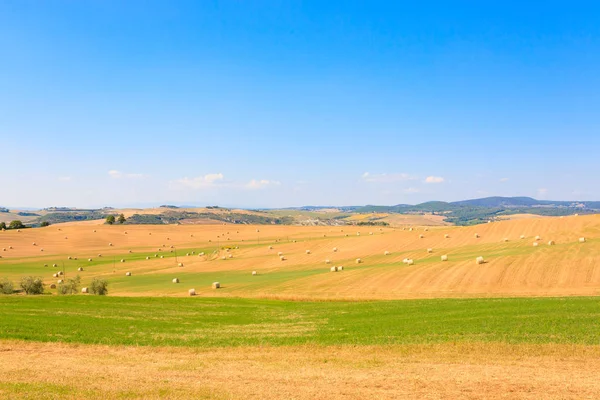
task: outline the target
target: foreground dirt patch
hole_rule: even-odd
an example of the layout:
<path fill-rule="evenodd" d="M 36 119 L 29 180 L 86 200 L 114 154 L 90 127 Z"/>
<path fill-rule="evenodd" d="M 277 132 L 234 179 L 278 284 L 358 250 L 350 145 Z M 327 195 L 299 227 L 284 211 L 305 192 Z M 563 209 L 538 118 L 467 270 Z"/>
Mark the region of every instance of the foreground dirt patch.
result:
<path fill-rule="evenodd" d="M 389 399 L 566 399 L 595 398 L 600 391 L 600 383 L 596 378 L 600 372 L 600 347 L 593 346 L 476 344 L 462 344 L 393 346 L 287 347 L 204 349 L 176 348 L 119 347 L 0 341 L 0 397 L 45 399 L 64 398 L 203 398 L 229 399 L 238 398 L 263 399 L 362 399 L 366 398 Z"/>

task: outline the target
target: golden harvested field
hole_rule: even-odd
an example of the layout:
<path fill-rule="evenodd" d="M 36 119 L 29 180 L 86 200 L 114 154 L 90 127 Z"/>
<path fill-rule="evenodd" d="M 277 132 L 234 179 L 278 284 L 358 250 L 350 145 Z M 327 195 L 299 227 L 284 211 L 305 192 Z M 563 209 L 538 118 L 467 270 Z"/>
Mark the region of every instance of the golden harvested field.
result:
<path fill-rule="evenodd" d="M 367 399 L 594 399 L 599 392 L 600 352 L 597 346 L 473 344 L 386 346 L 328 346 L 256 347 L 204 349 L 74 345 L 0 341 L 0 398 L 48 399 L 112 398 L 177 399 L 201 398 L 222 399 Z M 18 388 L 20 394 L 11 397 Z"/>
<path fill-rule="evenodd" d="M 48 284 L 56 280 L 52 275 L 64 268 L 66 275 L 80 274 L 84 287 L 95 276 L 106 277 L 111 283 L 111 295 L 152 295 L 185 296 L 189 288 L 195 288 L 200 296 L 269 297 L 295 299 L 391 299 L 449 297 L 597 295 L 600 291 L 600 215 L 511 220 L 470 227 L 415 227 L 410 229 L 367 227 L 317 227 L 225 225 L 105 225 L 88 222 L 55 225 L 45 228 L 0 232 L 0 275 L 16 280 L 25 274 L 42 276 Z M 220 281 L 223 287 L 217 291 L 209 289 L 212 281 Z M 344 271 L 332 273 L 330 267 L 344 266 Z M 477 265 L 474 259 L 484 256 L 485 264 Z M 413 266 L 402 263 L 405 258 L 414 260 Z M 182 281 L 177 285 L 170 283 L 175 276 Z M 448 261 L 441 261 L 441 255 L 448 255 Z M 580 237 L 586 237 L 586 243 L 579 243 Z M 125 272 L 132 272 L 132 277 L 125 277 Z"/>

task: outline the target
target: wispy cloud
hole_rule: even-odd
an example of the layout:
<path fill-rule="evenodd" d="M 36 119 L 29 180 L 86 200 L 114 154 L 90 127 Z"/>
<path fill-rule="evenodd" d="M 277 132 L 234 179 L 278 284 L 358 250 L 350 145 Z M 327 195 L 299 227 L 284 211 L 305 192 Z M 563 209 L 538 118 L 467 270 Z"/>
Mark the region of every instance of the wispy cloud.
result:
<path fill-rule="evenodd" d="M 107 172 L 109 176 L 114 179 L 139 179 L 144 177 L 144 174 L 136 173 L 126 173 L 116 170 L 111 170 Z"/>
<path fill-rule="evenodd" d="M 172 182 L 177 186 L 186 188 L 197 189 L 201 189 L 206 188 L 213 187 L 219 184 L 223 181 L 224 177 L 223 173 L 212 173 L 201 176 L 190 178 L 186 177 L 176 180 Z"/>
<path fill-rule="evenodd" d="M 72 179 L 72 177 L 68 176 L 60 176 L 62 177 L 58 177 L 58 181 L 65 182 L 71 181 Z"/>
<path fill-rule="evenodd" d="M 404 192 L 408 194 L 415 194 L 420 192 L 420 189 L 412 187 L 410 187 L 404 190 Z"/>
<path fill-rule="evenodd" d="M 433 184 L 442 183 L 446 180 L 442 177 L 434 176 L 428 176 L 425 180 L 424 182 L 429 184 Z"/>
<path fill-rule="evenodd" d="M 416 179 L 416 178 L 406 173 L 393 173 L 389 174 L 385 173 L 377 174 L 372 174 L 366 171 L 361 177 L 364 181 L 368 182 L 385 183 L 389 183 L 405 181 L 412 180 Z"/>
<path fill-rule="evenodd" d="M 251 189 L 262 189 L 271 186 L 277 186 L 281 184 L 280 182 L 271 180 L 264 180 L 266 179 L 258 180 L 252 179 L 252 180 L 248 182 L 245 186 L 246 188 Z"/>
<path fill-rule="evenodd" d="M 509 178 L 502 178 L 498 181 L 501 182 L 505 182 L 509 181 Z"/>

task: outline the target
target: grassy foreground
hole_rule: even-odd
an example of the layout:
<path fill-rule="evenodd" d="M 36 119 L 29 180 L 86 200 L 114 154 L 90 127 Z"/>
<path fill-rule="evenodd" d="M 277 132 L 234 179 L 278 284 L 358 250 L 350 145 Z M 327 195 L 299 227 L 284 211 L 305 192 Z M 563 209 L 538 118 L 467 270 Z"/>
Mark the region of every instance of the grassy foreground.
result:
<path fill-rule="evenodd" d="M 448 299 L 363 302 L 297 302 L 227 298 L 130 298 L 79 296 L 50 297 L 0 296 L 0 339 L 118 345 L 219 347 L 236 346 L 317 344 L 322 345 L 370 345 L 471 342 L 600 344 L 600 300 L 596 298 L 465 299 Z"/>

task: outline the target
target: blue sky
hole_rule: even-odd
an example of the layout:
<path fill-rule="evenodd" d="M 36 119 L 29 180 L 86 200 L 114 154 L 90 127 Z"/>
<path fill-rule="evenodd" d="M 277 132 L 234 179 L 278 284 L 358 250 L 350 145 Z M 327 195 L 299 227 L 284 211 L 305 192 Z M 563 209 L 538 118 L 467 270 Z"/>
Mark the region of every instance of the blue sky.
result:
<path fill-rule="evenodd" d="M 520 195 L 559 200 L 600 200 L 600 140 L 600 5 L 594 2 L 544 2 L 254 1 L 9 1 L 0 1 L 0 206 L 140 206 L 166 203 L 258 207 L 416 203 L 429 200 L 455 200 L 496 195 Z"/>

